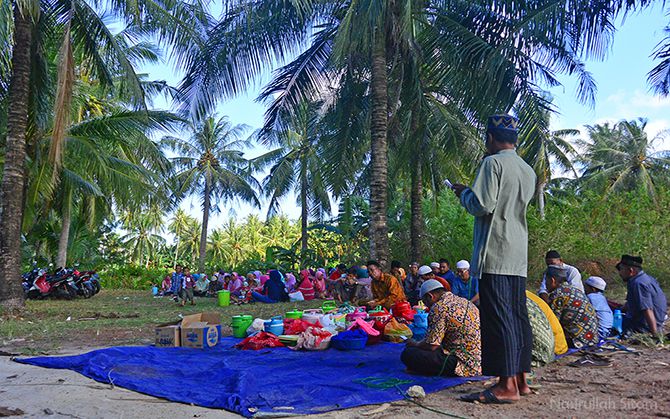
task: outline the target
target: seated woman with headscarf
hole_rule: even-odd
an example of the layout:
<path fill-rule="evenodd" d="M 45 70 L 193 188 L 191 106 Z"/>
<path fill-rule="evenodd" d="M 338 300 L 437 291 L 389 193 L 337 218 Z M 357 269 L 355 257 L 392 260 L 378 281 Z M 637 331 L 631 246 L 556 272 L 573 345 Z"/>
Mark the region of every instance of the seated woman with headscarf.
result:
<path fill-rule="evenodd" d="M 243 279 L 236 273 L 234 271 L 227 285 L 227 289 L 231 292 L 231 296 L 240 297 L 241 293 L 241 289 L 243 288 L 244 284 Z"/>
<path fill-rule="evenodd" d="M 278 270 L 271 270 L 269 275 L 262 288 L 262 292 L 252 291 L 251 295 L 253 300 L 256 301 L 266 303 L 274 303 L 282 301 L 288 301 L 289 299 L 288 295 L 286 292 L 285 285 L 283 281 L 283 276 Z"/>
<path fill-rule="evenodd" d="M 297 284 L 296 277 L 291 273 L 287 273 L 285 276 L 286 281 L 285 286 L 286 284 L 286 290 L 289 294 L 294 292 L 297 291 Z"/>
<path fill-rule="evenodd" d="M 301 270 L 300 273 L 301 281 L 298 289 L 302 294 L 305 301 L 309 301 L 315 299 L 315 292 L 314 288 L 313 283 L 307 270 Z"/>
<path fill-rule="evenodd" d="M 206 275 L 201 273 L 202 274 L 195 274 L 194 277 L 196 281 L 194 288 L 194 295 L 199 296 L 206 296 L 208 287 L 209 285 L 209 281 Z"/>
<path fill-rule="evenodd" d="M 316 272 L 313 282 L 314 286 L 315 296 L 316 298 L 323 299 L 327 298 L 326 283 L 326 274 L 324 269 L 320 267 Z"/>

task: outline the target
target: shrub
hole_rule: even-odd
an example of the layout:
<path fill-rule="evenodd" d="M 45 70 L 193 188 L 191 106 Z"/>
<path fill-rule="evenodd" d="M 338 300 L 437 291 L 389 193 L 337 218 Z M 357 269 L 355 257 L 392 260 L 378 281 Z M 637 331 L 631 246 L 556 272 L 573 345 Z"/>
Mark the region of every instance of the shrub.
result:
<path fill-rule="evenodd" d="M 165 268 L 146 268 L 142 266 L 129 265 L 118 267 L 102 269 L 99 273 L 103 288 L 121 288 L 142 290 L 143 289 L 149 289 L 154 284 L 160 284 L 163 278 L 172 271 Z"/>

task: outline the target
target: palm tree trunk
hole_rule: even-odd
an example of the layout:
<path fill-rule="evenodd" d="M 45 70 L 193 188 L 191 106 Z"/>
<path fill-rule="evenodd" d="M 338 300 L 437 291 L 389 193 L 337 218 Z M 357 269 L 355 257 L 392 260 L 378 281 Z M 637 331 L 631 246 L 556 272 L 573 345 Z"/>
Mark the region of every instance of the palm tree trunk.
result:
<path fill-rule="evenodd" d="M 306 255 L 306 252 L 308 248 L 308 210 L 307 195 L 308 183 L 306 169 L 306 162 L 301 162 L 301 167 L 300 171 L 301 181 L 300 197 L 301 201 L 301 251 L 303 259 Z"/>
<path fill-rule="evenodd" d="M 418 152 L 412 159 L 411 188 L 411 222 L 410 226 L 411 244 L 411 257 L 412 261 L 422 261 L 423 226 L 422 201 L 423 196 L 422 181 L 422 161 Z"/>
<path fill-rule="evenodd" d="M 201 273 L 205 271 L 206 248 L 207 242 L 207 234 L 209 215 L 211 204 L 211 180 L 206 176 L 205 183 L 205 188 L 204 195 L 202 229 L 199 248 L 198 273 Z"/>
<path fill-rule="evenodd" d="M 0 187 L 0 303 L 9 313 L 24 307 L 24 296 L 20 280 L 21 258 L 21 229 L 23 217 L 23 192 L 25 179 L 26 135 L 28 120 L 29 85 L 30 79 L 30 54 L 32 39 L 32 25 L 27 11 L 22 11 L 15 1 L 14 16 L 14 37 L 12 61 L 12 74 L 8 92 L 7 131 L 3 175 Z"/>
<path fill-rule="evenodd" d="M 173 263 L 173 269 L 176 269 L 177 260 L 178 260 L 179 241 L 180 241 L 179 235 L 179 231 L 177 228 L 176 237 L 176 245 L 174 258 Z"/>
<path fill-rule="evenodd" d="M 71 194 L 67 192 L 63 203 L 62 216 L 62 226 L 59 239 L 56 266 L 59 267 L 65 267 L 67 262 L 67 253 L 69 241 L 69 235 L 71 223 Z"/>
<path fill-rule="evenodd" d="M 370 192 L 370 250 L 371 258 L 379 261 L 383 268 L 387 268 L 389 260 L 389 250 L 387 216 L 388 154 L 387 132 L 388 112 L 386 47 L 382 29 L 378 29 L 372 56 L 371 79 L 371 94 L 372 98 L 371 117 L 371 169 Z"/>
<path fill-rule="evenodd" d="M 537 196 L 538 208 L 540 216 L 540 217 L 543 221 L 545 218 L 545 198 L 544 193 L 546 185 L 546 183 L 544 182 L 540 182 L 537 186 Z"/>

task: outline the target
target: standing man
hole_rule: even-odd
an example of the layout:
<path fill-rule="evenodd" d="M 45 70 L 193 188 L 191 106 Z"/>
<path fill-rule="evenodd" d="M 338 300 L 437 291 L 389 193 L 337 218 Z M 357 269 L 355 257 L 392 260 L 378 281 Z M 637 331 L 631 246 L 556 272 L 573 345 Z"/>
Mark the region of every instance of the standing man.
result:
<path fill-rule="evenodd" d="M 175 271 L 171 274 L 171 292 L 175 301 L 177 301 L 183 284 L 184 274 L 181 265 L 177 264 L 175 267 Z"/>
<path fill-rule="evenodd" d="M 465 209 L 475 217 L 473 254 L 471 273 L 479 278 L 482 353 L 482 374 L 500 377 L 498 383 L 486 391 L 462 397 L 466 401 L 485 403 L 510 403 L 531 392 L 526 383 L 525 374 L 531 371 L 533 337 L 526 304 L 526 294 L 528 233 L 526 217 L 527 207 L 534 195 L 536 177 L 534 171 L 517 154 L 515 150 L 518 134 L 518 119 L 509 115 L 495 115 L 488 118 L 486 140 L 487 155 L 479 166 L 473 186 L 469 187 L 459 184 L 453 185 L 453 189 Z"/>

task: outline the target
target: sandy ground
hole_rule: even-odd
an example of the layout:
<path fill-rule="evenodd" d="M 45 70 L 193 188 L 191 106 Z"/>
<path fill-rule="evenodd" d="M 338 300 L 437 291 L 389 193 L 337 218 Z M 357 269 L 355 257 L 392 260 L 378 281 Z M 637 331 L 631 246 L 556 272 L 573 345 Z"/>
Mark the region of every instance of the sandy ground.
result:
<path fill-rule="evenodd" d="M 421 401 L 423 405 L 462 417 L 559 417 L 606 417 L 610 418 L 639 417 L 670 417 L 670 349 L 636 347 L 640 354 L 616 354 L 611 356 L 613 366 L 606 368 L 574 368 L 566 365 L 576 357 L 567 357 L 536 371 L 541 388 L 534 394 L 513 405 L 489 406 L 461 402 L 456 399 L 462 394 L 481 390 L 486 383 L 472 383 L 433 394 Z M 188 418 L 213 418 L 240 417 L 228 412 L 175 403 L 95 382 L 71 371 L 47 369 L 19 364 L 12 361 L 9 356 L 0 356 L 0 417 L 8 410 L 20 409 L 25 417 L 72 418 L 134 418 L 157 417 Z M 313 417 L 339 419 L 353 417 L 381 418 L 390 417 L 445 417 L 406 401 L 402 401 L 380 406 L 369 406 L 317 415 Z M 94 348 L 72 348 L 60 354 L 80 353 Z"/>

